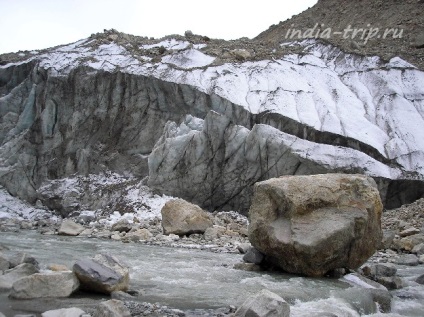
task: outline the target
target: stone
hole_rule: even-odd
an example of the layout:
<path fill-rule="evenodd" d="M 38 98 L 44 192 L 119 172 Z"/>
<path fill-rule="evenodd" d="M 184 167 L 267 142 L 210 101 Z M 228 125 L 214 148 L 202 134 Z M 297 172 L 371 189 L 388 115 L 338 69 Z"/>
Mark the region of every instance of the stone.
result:
<path fill-rule="evenodd" d="M 213 226 L 212 217 L 198 206 L 181 199 L 174 199 L 167 202 L 161 210 L 162 218 L 162 227 L 165 235 L 166 234 L 189 235 L 195 233 L 204 233 L 208 228 Z"/>
<path fill-rule="evenodd" d="M 424 253 L 424 243 L 420 243 L 420 244 L 414 246 L 414 247 L 411 252 L 418 255 L 419 256 L 423 255 Z"/>
<path fill-rule="evenodd" d="M 115 291 L 111 293 L 111 299 L 114 299 L 124 301 L 133 300 L 134 298 L 134 297 L 126 292 L 120 291 Z"/>
<path fill-rule="evenodd" d="M 82 289 L 99 293 L 109 294 L 114 291 L 126 291 L 129 286 L 129 268 L 123 264 L 114 256 L 102 254 L 98 254 L 94 258 L 78 260 L 73 267 L 73 271 L 79 279 Z"/>
<path fill-rule="evenodd" d="M 331 296 L 338 299 L 341 299 L 346 302 L 349 302 L 350 305 L 355 311 L 360 312 L 360 316 L 366 315 L 370 315 L 377 312 L 376 305 L 372 293 L 367 289 L 354 287 L 341 291 L 336 292 Z M 338 314 L 329 307 L 326 308 L 330 314 L 330 312 L 338 316 L 342 315 L 344 313 Z M 346 316 L 352 317 L 356 315 L 347 313 Z M 315 316 L 315 313 L 310 315 Z M 326 307 L 325 303 L 323 306 Z"/>
<path fill-rule="evenodd" d="M 396 264 L 401 265 L 412 266 L 416 266 L 419 264 L 419 260 L 417 256 L 413 254 L 408 254 L 400 256 L 396 261 Z"/>
<path fill-rule="evenodd" d="M 262 270 L 260 266 L 256 264 L 252 263 L 248 263 L 242 262 L 240 263 L 236 263 L 233 268 L 239 270 L 245 271 L 258 272 Z"/>
<path fill-rule="evenodd" d="M 132 224 L 126 219 L 120 219 L 119 221 L 112 225 L 111 230 L 112 231 L 125 232 L 129 232 L 132 228 Z"/>
<path fill-rule="evenodd" d="M 419 258 L 419 262 L 420 264 L 424 264 L 424 255 L 421 255 Z"/>
<path fill-rule="evenodd" d="M 204 235 L 205 240 L 209 240 L 209 241 L 213 240 L 218 239 L 224 235 L 226 231 L 226 228 L 221 226 L 215 225 L 213 225 L 213 226 L 206 229 Z"/>
<path fill-rule="evenodd" d="M 387 288 L 379 283 L 365 277 L 359 274 L 355 273 L 352 273 L 345 275 L 342 280 L 343 280 L 349 283 L 349 284 L 353 284 L 367 289 L 377 289 L 381 290 L 388 291 Z"/>
<path fill-rule="evenodd" d="M 422 31 L 416 36 L 415 43 L 415 47 L 418 48 L 422 48 L 420 49 L 424 48 L 424 34 Z"/>
<path fill-rule="evenodd" d="M 68 297 L 78 289 L 80 284 L 75 274 L 70 271 L 66 272 L 38 273 L 22 278 L 13 283 L 13 286 L 11 290 L 10 297 L 16 299 L 29 299 L 50 297 L 55 298 L 55 297 L 59 298 Z"/>
<path fill-rule="evenodd" d="M 81 236 L 91 236 L 93 233 L 93 229 L 90 229 L 88 228 L 84 230 L 78 235 Z"/>
<path fill-rule="evenodd" d="M 132 241 L 146 241 L 152 238 L 153 236 L 153 235 L 148 229 L 142 228 L 143 229 L 138 229 L 134 231 L 132 231 L 126 234 L 125 239 L 128 239 Z"/>
<path fill-rule="evenodd" d="M 130 311 L 126 307 L 123 302 L 115 299 L 111 299 L 111 300 L 104 302 L 100 303 L 93 314 L 93 317 L 131 317 L 131 315 Z"/>
<path fill-rule="evenodd" d="M 47 267 L 49 270 L 57 272 L 67 271 L 71 271 L 70 270 L 66 265 L 58 264 L 49 264 Z"/>
<path fill-rule="evenodd" d="M 77 236 L 82 232 L 85 230 L 84 226 L 74 222 L 73 220 L 69 219 L 65 219 L 61 224 L 59 229 L 58 232 L 59 235 L 73 236 Z"/>
<path fill-rule="evenodd" d="M 391 246 L 395 237 L 396 233 L 395 231 L 387 230 L 383 230 L 383 235 L 381 243 L 379 249 L 389 249 Z"/>
<path fill-rule="evenodd" d="M 424 274 L 423 274 L 419 276 L 415 281 L 419 284 L 424 285 Z"/>
<path fill-rule="evenodd" d="M 22 278 L 39 272 L 38 268 L 32 264 L 27 263 L 23 263 L 11 269 L 4 271 L 4 275 L 0 275 L 0 290 L 10 290 L 15 282 L 20 279 Z"/>
<path fill-rule="evenodd" d="M 420 230 L 416 228 L 410 227 L 412 228 L 409 228 L 400 232 L 399 235 L 401 237 L 406 237 L 411 236 L 417 234 L 421 233 L 420 232 Z"/>
<path fill-rule="evenodd" d="M 370 276 L 375 277 L 391 277 L 395 275 L 397 271 L 397 269 L 395 265 L 388 263 L 382 264 L 384 263 L 380 263 L 378 264 L 374 264 L 370 265 Z"/>
<path fill-rule="evenodd" d="M 111 240 L 120 241 L 122 240 L 122 238 L 119 233 L 120 232 L 116 232 L 112 234 L 110 238 Z"/>
<path fill-rule="evenodd" d="M 379 310 L 383 313 L 390 313 L 391 311 L 392 296 L 390 292 L 386 290 L 379 289 L 375 289 L 371 288 L 372 289 L 367 289 L 367 292 L 370 292 L 372 296 L 373 300 L 373 301 L 377 303 L 379 307 Z"/>
<path fill-rule="evenodd" d="M 251 244 L 249 243 L 243 243 L 237 246 L 237 250 L 242 254 L 246 254 L 249 250 L 251 248 L 252 248 Z"/>
<path fill-rule="evenodd" d="M 248 298 L 237 310 L 234 315 L 234 317 L 290 317 L 290 307 L 288 303 L 282 298 L 276 294 L 271 292 L 267 290 L 263 290 L 255 295 Z"/>
<path fill-rule="evenodd" d="M 26 253 L 18 252 L 17 253 L 13 253 L 8 259 L 10 263 L 10 267 L 12 268 L 24 263 L 32 264 L 33 265 L 38 268 L 39 266 L 39 264 L 37 260 L 32 256 Z"/>
<path fill-rule="evenodd" d="M 41 317 L 80 317 L 86 314 L 86 312 L 85 312 L 79 308 L 73 307 L 72 308 L 68 308 L 53 310 L 47 311 L 41 314 Z"/>
<path fill-rule="evenodd" d="M 335 174 L 325 174 L 308 176 L 286 176 L 265 181 L 255 184 L 255 190 L 249 214 L 250 221 L 249 230 L 249 239 L 253 247 L 265 254 L 268 261 L 287 272 L 311 276 L 322 276 L 333 269 L 342 268 L 356 269 L 374 254 L 381 241 L 381 221 L 382 205 L 375 181 L 371 178 L 363 175 Z"/>
<path fill-rule="evenodd" d="M 386 287 L 389 290 L 393 290 L 400 289 L 404 287 L 404 284 L 401 278 L 397 276 L 380 276 L 375 278 L 375 281 Z"/>
<path fill-rule="evenodd" d="M 236 49 L 231 51 L 231 54 L 239 60 L 244 61 L 250 58 L 251 57 L 251 53 L 248 51 L 244 49 Z"/>
<path fill-rule="evenodd" d="M 243 261 L 247 263 L 251 263 L 256 264 L 258 265 L 262 263 L 264 259 L 264 253 L 263 255 L 260 251 L 253 247 L 251 247 L 246 253 L 243 257 Z"/>

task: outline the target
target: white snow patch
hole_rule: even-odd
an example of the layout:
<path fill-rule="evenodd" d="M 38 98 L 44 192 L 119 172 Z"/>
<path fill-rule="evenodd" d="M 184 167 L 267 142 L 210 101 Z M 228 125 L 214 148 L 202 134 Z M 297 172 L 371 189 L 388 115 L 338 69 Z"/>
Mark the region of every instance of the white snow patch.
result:
<path fill-rule="evenodd" d="M 207 44 L 201 43 L 199 44 L 193 44 L 193 48 L 196 49 L 202 49 L 207 47 Z"/>
<path fill-rule="evenodd" d="M 146 50 L 157 47 L 163 47 L 168 50 L 176 50 L 174 51 L 186 49 L 190 44 L 188 41 L 182 41 L 174 39 L 168 39 L 155 44 L 147 45 L 142 45 L 141 48 Z"/>
<path fill-rule="evenodd" d="M 416 68 L 415 66 L 405 61 L 399 57 L 395 57 L 391 59 L 387 65 L 388 68 Z"/>
<path fill-rule="evenodd" d="M 206 66 L 212 63 L 215 59 L 215 58 L 207 55 L 195 49 L 190 49 L 174 54 L 165 56 L 162 58 L 162 62 L 172 64 L 178 67 L 182 68 L 187 69 Z"/>
<path fill-rule="evenodd" d="M 23 220 L 24 219 L 32 220 L 45 219 L 47 218 L 58 221 L 58 217 L 54 215 L 49 211 L 42 209 L 38 209 L 23 201 L 18 198 L 11 196 L 4 188 L 0 186 L 0 218 L 11 218 Z"/>
<path fill-rule="evenodd" d="M 383 156 L 397 160 L 406 171 L 418 171 L 422 176 L 424 169 L 424 139 L 421 134 L 424 123 L 424 84 L 424 73 L 397 57 L 384 64 L 379 57 L 367 57 L 344 53 L 338 48 L 311 40 L 307 40 L 284 45 L 301 45 L 304 49 L 304 53 L 285 56 L 280 59 L 205 67 L 211 64 L 215 59 L 195 49 L 188 48 L 188 42 L 170 39 L 146 47 L 162 46 L 178 50 L 163 57 L 161 63 L 151 63 L 149 58 L 136 59 L 125 48 L 114 43 L 102 45 L 96 50 L 87 50 L 83 40 L 35 57 L 41 61 L 40 66 L 51 70 L 51 75 L 63 75 L 79 65 L 85 65 L 93 68 L 112 72 L 118 69 L 123 72 L 139 75 L 155 77 L 165 81 L 190 85 L 207 94 L 215 94 L 245 108 L 255 114 L 266 111 L 278 113 L 307 125 L 319 131 L 326 131 L 348 137 L 372 146 Z M 3 69 L 20 63 L 2 65 Z"/>

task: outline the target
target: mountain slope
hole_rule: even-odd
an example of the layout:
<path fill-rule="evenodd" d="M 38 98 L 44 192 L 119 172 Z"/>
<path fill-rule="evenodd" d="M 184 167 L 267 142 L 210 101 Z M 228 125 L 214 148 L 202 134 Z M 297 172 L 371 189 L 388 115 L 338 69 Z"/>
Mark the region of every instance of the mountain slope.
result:
<path fill-rule="evenodd" d="M 370 56 L 379 56 L 387 61 L 394 57 L 398 56 L 424 70 L 424 1 L 416 0 L 363 0 L 359 1 L 339 0 L 319 0 L 315 6 L 285 21 L 271 27 L 257 36 L 257 40 L 268 42 L 285 42 L 297 39 L 299 33 L 293 33 L 293 30 L 301 30 L 302 38 L 309 27 L 313 29 L 313 37 L 318 36 L 347 52 Z M 330 33 L 326 32 L 326 28 L 332 28 Z M 334 34 L 334 32 L 342 32 L 342 34 Z M 346 31 L 350 27 L 352 31 Z"/>

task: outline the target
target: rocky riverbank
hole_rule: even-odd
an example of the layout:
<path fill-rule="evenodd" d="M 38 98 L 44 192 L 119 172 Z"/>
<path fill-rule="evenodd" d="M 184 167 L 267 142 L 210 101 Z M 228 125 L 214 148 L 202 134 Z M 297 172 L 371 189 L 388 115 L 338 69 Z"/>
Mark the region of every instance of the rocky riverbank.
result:
<path fill-rule="evenodd" d="M 211 225 L 202 233 L 196 233 L 183 235 L 169 234 L 164 234 L 161 216 L 157 213 L 151 217 L 140 217 L 140 214 L 113 214 L 97 217 L 95 212 L 82 211 L 66 219 L 54 215 L 46 208 L 39 204 L 36 208 L 39 212 L 32 212 L 32 217 L 0 218 L 0 232 L 17 232 L 29 230 L 35 231 L 44 236 L 66 235 L 71 239 L 84 239 L 120 241 L 123 245 L 128 244 L 139 244 L 151 246 L 166 247 L 200 250 L 218 253 L 247 253 L 251 246 L 247 237 L 248 219 L 236 212 L 217 212 L 210 215 Z M 402 276 L 402 267 L 419 267 L 424 264 L 423 250 L 424 198 L 412 204 L 403 206 L 395 210 L 384 211 L 381 219 L 384 236 L 380 249 L 357 272 L 336 272 L 341 276 L 348 273 L 346 280 L 354 284 L 360 283 L 371 284 L 375 282 L 383 289 L 398 291 L 405 287 L 407 296 L 415 296 L 409 286 L 422 284 L 422 276 L 412 279 Z M 158 304 L 150 303 L 143 301 L 143 294 L 130 290 L 126 292 L 115 292 L 110 295 L 112 299 L 120 300 L 132 316 L 231 316 L 237 309 L 233 306 L 216 310 L 181 311 Z M 383 311 L 390 311 L 391 294 L 385 291 L 384 295 L 374 300 L 384 307 Z M 14 257 L 25 262 L 38 263 L 33 257 L 28 256 Z M 95 317 L 96 308 L 92 307 L 84 311 Z M 252 266 L 239 265 L 235 268 L 246 270 L 252 270 Z M 23 210 L 23 206 L 16 205 L 15 208 Z M 53 265 L 50 270 L 57 269 Z M 11 197 L 9 203 L 14 201 Z"/>

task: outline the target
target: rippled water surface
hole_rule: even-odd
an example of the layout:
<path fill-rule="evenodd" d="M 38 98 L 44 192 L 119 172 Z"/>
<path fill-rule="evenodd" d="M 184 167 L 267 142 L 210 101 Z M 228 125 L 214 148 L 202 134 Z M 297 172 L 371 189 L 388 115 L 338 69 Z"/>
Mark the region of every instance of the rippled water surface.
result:
<path fill-rule="evenodd" d="M 139 299 L 143 301 L 156 302 L 176 308 L 184 309 L 205 308 L 218 308 L 230 305 L 238 306 L 249 296 L 265 288 L 280 295 L 291 303 L 292 316 L 312 316 L 320 311 L 331 312 L 337 316 L 357 316 L 370 314 L 376 311 L 375 305 L 367 300 L 360 290 L 336 279 L 313 279 L 275 273 L 266 273 L 246 272 L 232 269 L 233 265 L 241 261 L 241 255 L 214 253 L 196 250 L 146 246 L 134 243 L 126 244 L 109 240 L 103 240 L 73 237 L 43 236 L 35 232 L 24 231 L 19 233 L 0 233 L 0 242 L 15 251 L 27 252 L 37 258 L 43 268 L 52 263 L 65 264 L 71 267 L 76 260 L 99 253 L 108 253 L 116 256 L 130 267 L 131 289 L 143 289 L 144 296 Z M 393 311 L 406 316 L 424 316 L 424 287 L 411 282 L 411 286 L 395 293 L 395 297 Z M 403 268 L 398 272 L 410 281 L 424 272 L 423 266 L 415 268 Z M 0 305 L 8 309 L 19 305 L 15 302 L 10 302 L 5 294 L 1 294 Z M 74 301 L 76 306 L 81 300 L 77 298 L 68 301 Z M 100 297 L 90 296 L 92 301 L 100 300 Z M 40 310 L 45 309 L 49 302 L 45 302 Z M 81 301 L 81 305 L 90 304 Z M 61 304 L 56 302 L 52 306 Z"/>

